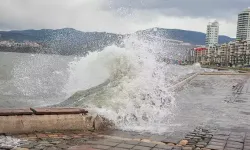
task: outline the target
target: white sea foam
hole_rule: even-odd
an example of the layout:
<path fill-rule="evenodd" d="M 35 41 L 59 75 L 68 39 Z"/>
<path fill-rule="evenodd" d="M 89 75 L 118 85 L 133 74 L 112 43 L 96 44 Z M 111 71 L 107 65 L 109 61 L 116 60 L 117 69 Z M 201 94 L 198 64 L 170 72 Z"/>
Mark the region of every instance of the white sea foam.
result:
<path fill-rule="evenodd" d="M 92 52 L 87 56 L 74 61 L 70 65 L 70 77 L 65 87 L 66 91 L 70 95 L 79 90 L 83 90 L 97 85 L 110 78 L 110 83 L 96 92 L 83 97 L 75 104 L 80 107 L 88 107 L 88 109 L 96 112 L 113 121 L 117 128 L 125 130 L 140 131 L 145 131 L 153 133 L 163 133 L 168 130 L 169 132 L 170 122 L 174 115 L 172 111 L 175 107 L 175 99 L 173 91 L 169 91 L 169 87 L 188 74 L 196 72 L 201 70 L 200 65 L 188 66 L 183 66 L 167 64 L 163 61 L 160 61 L 159 57 L 169 57 L 161 54 L 167 54 L 168 49 L 166 47 L 163 49 L 160 44 L 156 42 L 139 40 L 135 37 L 130 37 L 124 41 L 125 48 L 120 48 L 116 46 L 110 46 L 99 52 Z"/>

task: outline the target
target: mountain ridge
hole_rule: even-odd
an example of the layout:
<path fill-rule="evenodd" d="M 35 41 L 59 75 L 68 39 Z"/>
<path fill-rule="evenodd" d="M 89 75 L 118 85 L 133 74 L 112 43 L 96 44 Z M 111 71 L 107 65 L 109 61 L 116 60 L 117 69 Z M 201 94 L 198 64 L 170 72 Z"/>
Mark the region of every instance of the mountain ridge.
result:
<path fill-rule="evenodd" d="M 85 54 L 92 51 L 100 50 L 112 44 L 121 45 L 123 39 L 132 34 L 119 34 L 104 32 L 84 32 L 71 28 L 64 28 L 60 29 L 50 29 L 32 30 L 34 29 L 25 30 L 0 31 L 0 41 L 7 41 L 22 42 L 29 41 L 38 43 L 43 46 L 42 49 L 30 50 L 24 50 L 28 47 L 16 48 L 0 46 L 0 51 L 26 52 L 42 53 L 43 52 L 48 53 L 68 55 L 77 54 Z M 149 38 L 146 40 L 154 40 L 158 38 L 165 40 L 166 39 L 170 39 L 186 43 L 190 43 L 192 45 L 205 45 L 205 33 L 200 32 L 177 29 L 153 28 L 149 28 L 151 29 L 142 30 L 132 33 L 144 38 Z M 220 44 L 229 42 L 235 39 L 227 36 L 219 36 L 219 42 Z"/>

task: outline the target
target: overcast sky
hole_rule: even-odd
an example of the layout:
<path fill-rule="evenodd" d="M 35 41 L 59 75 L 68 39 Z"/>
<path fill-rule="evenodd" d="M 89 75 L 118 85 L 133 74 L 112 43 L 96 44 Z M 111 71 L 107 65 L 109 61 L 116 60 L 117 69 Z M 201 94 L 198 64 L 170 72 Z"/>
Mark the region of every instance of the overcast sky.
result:
<path fill-rule="evenodd" d="M 0 0 L 0 30 L 25 29 L 34 29 L 49 28 L 54 29 L 68 27 L 77 29 L 83 31 L 103 31 L 117 33 L 130 33 L 138 30 L 156 27 L 181 29 L 205 32 L 207 23 L 216 19 L 220 24 L 220 34 L 234 37 L 236 36 L 237 20 L 237 14 L 244 9 L 250 6 L 250 0 Z"/>

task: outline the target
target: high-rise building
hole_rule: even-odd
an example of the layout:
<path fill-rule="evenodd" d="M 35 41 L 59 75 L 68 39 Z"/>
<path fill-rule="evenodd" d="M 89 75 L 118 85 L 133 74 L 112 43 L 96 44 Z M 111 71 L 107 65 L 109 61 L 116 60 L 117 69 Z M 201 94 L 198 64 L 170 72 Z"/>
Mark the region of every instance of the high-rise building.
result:
<path fill-rule="evenodd" d="M 250 8 L 245 9 L 243 12 L 242 12 L 238 14 L 237 32 L 236 38 L 238 41 L 241 40 L 250 40 Z"/>
<path fill-rule="evenodd" d="M 208 47 L 213 46 L 218 44 L 219 34 L 219 23 L 216 21 L 212 22 L 208 22 L 210 23 L 207 25 L 206 42 L 206 46 Z"/>

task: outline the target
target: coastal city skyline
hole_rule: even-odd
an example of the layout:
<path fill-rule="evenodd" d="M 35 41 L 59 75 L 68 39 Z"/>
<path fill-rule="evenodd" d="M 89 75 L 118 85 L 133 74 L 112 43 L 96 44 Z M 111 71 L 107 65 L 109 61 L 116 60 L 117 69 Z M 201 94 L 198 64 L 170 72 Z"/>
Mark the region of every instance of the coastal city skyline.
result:
<path fill-rule="evenodd" d="M 190 51 L 189 61 L 194 62 L 199 62 L 203 64 L 210 64 L 208 65 L 214 64 L 226 66 L 230 65 L 231 66 L 236 66 L 240 65 L 242 66 L 246 65 L 250 65 L 250 9 L 249 7 L 238 13 L 236 39 L 231 41 L 228 43 L 219 44 L 219 40 L 218 37 L 220 28 L 219 24 L 220 23 L 216 21 L 212 22 L 209 22 L 207 26 L 206 39 L 206 45 L 201 47 L 197 47 Z"/>

